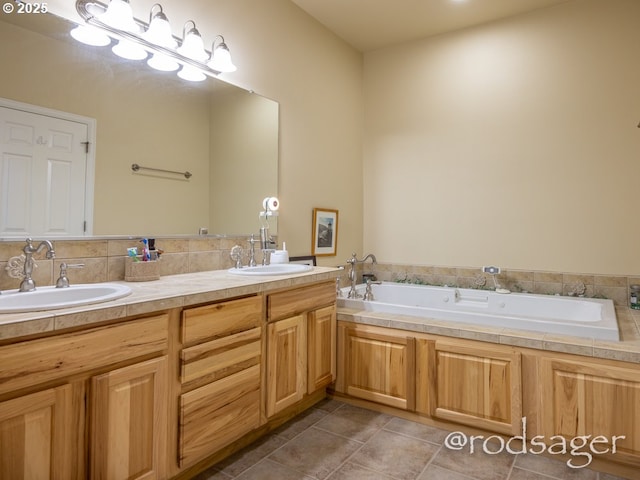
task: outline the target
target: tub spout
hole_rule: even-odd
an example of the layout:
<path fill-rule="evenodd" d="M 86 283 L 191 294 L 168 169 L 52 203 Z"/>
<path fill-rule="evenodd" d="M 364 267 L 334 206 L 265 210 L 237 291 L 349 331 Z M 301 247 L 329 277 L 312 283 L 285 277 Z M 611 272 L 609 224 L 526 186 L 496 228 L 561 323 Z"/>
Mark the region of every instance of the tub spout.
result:
<path fill-rule="evenodd" d="M 351 286 L 347 296 L 349 298 L 359 298 L 362 296 L 357 293 L 356 286 L 356 280 L 355 265 L 358 263 L 364 263 L 366 260 L 371 259 L 372 263 L 376 265 L 377 261 L 375 255 L 371 254 L 366 255 L 363 259 L 359 260 L 357 258 L 357 254 L 352 252 L 352 257 L 346 262 L 350 264 L 350 268 L 348 276 Z"/>

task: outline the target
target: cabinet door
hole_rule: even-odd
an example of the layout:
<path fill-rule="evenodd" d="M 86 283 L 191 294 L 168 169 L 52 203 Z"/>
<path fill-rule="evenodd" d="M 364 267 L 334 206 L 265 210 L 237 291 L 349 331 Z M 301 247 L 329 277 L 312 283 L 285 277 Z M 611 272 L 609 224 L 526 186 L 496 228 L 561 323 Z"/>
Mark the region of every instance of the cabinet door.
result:
<path fill-rule="evenodd" d="M 309 394 L 332 383 L 335 379 L 336 375 L 336 308 L 335 305 L 327 307 L 313 311 L 308 314 L 307 329 L 308 370 L 307 391 Z"/>
<path fill-rule="evenodd" d="M 90 452 L 92 479 L 162 479 L 166 477 L 166 444 L 168 423 L 167 380 L 167 356 L 128 366 L 92 378 L 91 409 L 91 422 L 92 430 Z"/>
<path fill-rule="evenodd" d="M 520 433 L 522 409 L 520 353 L 511 348 L 498 345 L 487 346 L 479 342 L 448 340 L 425 341 L 419 340 L 418 382 L 430 384 L 427 402 L 423 398 L 417 401 L 421 411 L 423 405 L 428 405 L 428 411 L 423 412 L 435 417 L 488 430 L 509 434 Z M 430 379 L 424 377 L 420 372 L 429 372 Z M 431 362 L 426 367 L 422 362 Z M 425 349 L 433 349 L 425 354 Z"/>
<path fill-rule="evenodd" d="M 346 364 L 345 369 L 345 388 L 348 395 L 408 410 L 415 410 L 415 339 L 411 337 L 388 335 L 384 330 L 373 327 L 346 328 L 345 343 Z"/>
<path fill-rule="evenodd" d="M 72 412 L 71 385 L 64 385 L 0 403 L 0 479 L 58 479 L 63 480 L 78 477 L 72 471 L 72 430 L 74 426 Z"/>
<path fill-rule="evenodd" d="M 600 444 L 596 447 L 600 452 L 612 447 L 613 436 L 626 436 L 616 440 L 616 453 L 611 455 L 611 460 L 623 461 L 640 468 L 640 370 L 637 366 L 629 367 L 625 365 L 601 365 L 587 361 L 574 361 L 562 359 L 542 358 L 540 362 L 540 382 L 542 386 L 542 422 L 546 439 L 558 434 L 568 439 L 583 435 L 604 436 L 610 444 Z"/>
<path fill-rule="evenodd" d="M 306 340 L 306 318 L 303 314 L 268 324 L 267 329 L 267 406 L 266 410 L 268 417 L 301 400 L 306 392 L 307 367 Z"/>

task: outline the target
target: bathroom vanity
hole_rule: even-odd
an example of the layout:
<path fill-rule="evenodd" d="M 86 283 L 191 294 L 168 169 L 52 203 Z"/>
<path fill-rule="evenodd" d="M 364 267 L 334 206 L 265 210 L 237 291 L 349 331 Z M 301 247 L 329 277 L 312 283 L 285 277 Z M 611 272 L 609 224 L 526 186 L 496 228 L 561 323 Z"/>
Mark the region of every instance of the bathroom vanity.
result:
<path fill-rule="evenodd" d="M 54 478 L 62 480 L 92 478 L 187 478 L 254 440 L 325 397 L 325 387 L 335 380 L 336 319 L 335 280 L 340 270 L 318 267 L 309 273 L 256 279 L 235 277 L 222 270 L 167 277 L 155 282 L 131 284 L 131 296 L 103 304 L 54 311 L 0 316 L 0 478 Z"/>

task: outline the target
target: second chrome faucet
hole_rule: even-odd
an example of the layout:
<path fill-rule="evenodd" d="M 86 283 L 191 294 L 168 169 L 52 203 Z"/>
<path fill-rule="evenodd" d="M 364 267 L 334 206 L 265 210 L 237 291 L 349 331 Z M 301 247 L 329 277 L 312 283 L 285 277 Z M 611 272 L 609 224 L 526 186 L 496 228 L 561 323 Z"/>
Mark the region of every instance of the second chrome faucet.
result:
<path fill-rule="evenodd" d="M 349 298 L 360 298 L 361 295 L 357 293 L 356 285 L 357 283 L 357 278 L 355 270 L 355 265 L 358 263 L 363 263 L 370 259 L 371 259 L 372 263 L 376 265 L 377 261 L 375 255 L 369 254 L 360 260 L 357 259 L 357 254 L 353 253 L 351 258 L 347 262 L 350 266 L 348 277 L 350 282 L 350 289 L 347 296 Z"/>

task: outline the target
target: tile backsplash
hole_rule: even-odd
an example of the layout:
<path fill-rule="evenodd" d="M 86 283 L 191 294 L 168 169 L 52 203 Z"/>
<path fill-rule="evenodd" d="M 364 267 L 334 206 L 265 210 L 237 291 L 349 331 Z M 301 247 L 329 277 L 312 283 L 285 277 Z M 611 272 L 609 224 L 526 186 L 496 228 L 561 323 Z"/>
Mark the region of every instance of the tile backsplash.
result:
<path fill-rule="evenodd" d="M 127 248 L 141 246 L 140 237 L 124 237 L 80 240 L 54 240 L 55 260 L 46 260 L 44 253 L 34 256 L 37 266 L 33 272 L 33 278 L 38 286 L 53 285 L 58 277 L 61 263 L 86 265 L 80 269 L 69 269 L 68 276 L 71 284 L 104 282 L 124 280 Z M 496 278 L 501 287 L 516 291 L 522 291 L 541 294 L 556 294 L 567 295 L 577 291 L 584 291 L 584 296 L 612 299 L 617 306 L 628 305 L 629 284 L 640 284 L 640 277 L 502 269 L 501 273 Z M 198 236 L 194 237 L 168 237 L 156 239 L 156 247 L 163 251 L 160 262 L 160 276 L 230 268 L 234 265 L 229 253 L 234 245 L 241 245 L 245 251 L 245 265 L 248 258 L 249 236 Z M 385 263 L 370 264 L 357 264 L 357 270 L 359 282 L 363 273 L 374 273 L 378 280 L 453 286 L 464 288 L 492 288 L 493 280 L 478 267 L 425 266 Z M 25 241 L 0 241 L 0 290 L 19 288 L 20 280 L 9 277 L 5 268 L 9 259 L 22 253 Z M 345 272 L 341 284 L 347 286 L 348 265 L 345 263 Z M 261 263 L 262 253 L 256 247 L 256 262 Z"/>
<path fill-rule="evenodd" d="M 141 246 L 139 237 L 128 238 L 112 238 L 77 240 L 53 240 L 55 259 L 47 261 L 44 252 L 33 257 L 36 262 L 32 277 L 38 286 L 53 285 L 58 277 L 61 263 L 74 264 L 84 264 L 83 268 L 68 270 L 68 276 L 71 284 L 90 283 L 124 280 L 127 248 Z M 241 245 L 248 254 L 248 236 L 206 236 L 202 237 L 169 237 L 156 239 L 156 248 L 163 251 L 159 265 L 161 275 L 168 275 L 230 268 L 234 265 L 229 255 L 231 248 L 236 244 Z M 12 257 L 21 255 L 25 241 L 2 241 L 0 245 L 0 290 L 15 289 L 20 285 L 20 279 L 11 278 L 6 271 L 7 262 Z M 261 252 L 256 247 L 256 261 L 260 262 L 262 258 Z"/>

